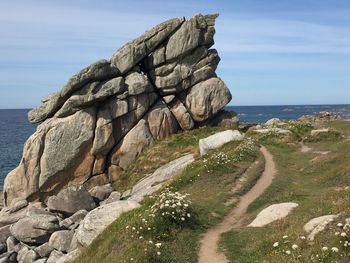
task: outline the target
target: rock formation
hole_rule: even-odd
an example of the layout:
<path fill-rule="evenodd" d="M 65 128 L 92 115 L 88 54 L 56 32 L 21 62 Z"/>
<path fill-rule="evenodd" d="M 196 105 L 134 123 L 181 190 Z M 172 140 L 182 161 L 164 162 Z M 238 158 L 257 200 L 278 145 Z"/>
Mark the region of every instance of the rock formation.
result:
<path fill-rule="evenodd" d="M 101 185 L 115 180 L 143 149 L 151 144 L 153 140 L 161 139 L 180 130 L 189 130 L 210 119 L 224 107 L 231 99 L 231 94 L 223 81 L 216 76 L 215 71 L 220 59 L 216 50 L 210 48 L 214 43 L 214 26 L 217 15 L 204 15 L 198 14 L 188 20 L 177 18 L 163 22 L 117 50 L 110 60 L 101 60 L 85 68 L 70 78 L 62 90 L 43 98 L 41 106 L 29 112 L 28 117 L 31 123 L 40 123 L 36 131 L 25 144 L 22 160 L 17 168 L 8 174 L 5 180 L 4 191 L 5 205 L 9 205 L 16 198 L 45 201 L 49 196 L 57 193 L 68 185 L 73 184 Z"/>

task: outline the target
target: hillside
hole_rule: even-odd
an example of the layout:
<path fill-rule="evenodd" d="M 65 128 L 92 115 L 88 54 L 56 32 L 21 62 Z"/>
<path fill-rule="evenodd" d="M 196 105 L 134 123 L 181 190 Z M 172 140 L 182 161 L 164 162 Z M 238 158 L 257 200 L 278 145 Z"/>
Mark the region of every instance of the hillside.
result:
<path fill-rule="evenodd" d="M 278 171 L 270 187 L 248 207 L 247 212 L 242 219 L 242 226 L 226 233 L 220 238 L 220 248 L 231 262 L 349 262 L 348 248 L 346 244 L 348 228 L 342 229 L 349 214 L 348 186 L 350 182 L 349 139 L 350 127 L 347 121 L 334 121 L 314 125 L 297 122 L 291 122 L 280 126 L 293 132 L 287 135 L 271 132 L 261 135 L 251 129 L 247 133 L 243 142 L 231 142 L 203 157 L 199 157 L 197 145 L 199 139 L 218 132 L 220 128 L 203 128 L 173 135 L 162 141 L 157 141 L 137 159 L 134 165 L 130 166 L 114 185 L 117 190 L 125 190 L 136 181 L 161 165 L 187 152 L 195 153 L 197 159 L 186 170 L 157 192 L 142 202 L 141 207 L 123 215 L 105 230 L 75 262 L 197 262 L 201 236 L 220 222 L 239 201 L 239 197 L 249 190 L 255 183 L 264 169 L 264 159 L 257 149 L 259 144 L 264 145 L 272 155 Z M 159 196 L 165 196 L 170 199 L 169 193 L 177 193 L 189 203 L 187 212 L 192 216 L 182 221 L 163 216 L 152 217 L 153 208 L 159 204 Z M 299 205 L 285 218 L 259 228 L 246 227 L 261 210 L 271 205 L 284 202 L 294 202 Z M 309 241 L 303 227 L 310 219 L 331 214 L 340 216 L 328 225 L 325 230 L 318 234 L 313 241 Z M 324 134 L 310 135 L 311 130 L 322 127 L 332 129 Z M 248 180 L 237 180 L 244 175 Z M 240 189 L 234 186 L 241 183 Z M 301 140 L 305 141 L 302 148 Z"/>

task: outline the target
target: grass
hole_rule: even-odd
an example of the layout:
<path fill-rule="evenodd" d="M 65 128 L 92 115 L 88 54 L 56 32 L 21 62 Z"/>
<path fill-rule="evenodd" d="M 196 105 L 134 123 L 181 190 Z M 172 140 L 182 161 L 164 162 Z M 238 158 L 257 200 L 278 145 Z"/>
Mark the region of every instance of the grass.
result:
<path fill-rule="evenodd" d="M 271 204 L 285 202 L 295 202 L 300 205 L 286 219 L 278 221 L 268 226 L 261 228 L 246 228 L 225 233 L 222 238 L 221 245 L 231 262 L 343 262 L 350 262 L 349 251 L 344 250 L 340 253 L 326 254 L 320 249 L 324 246 L 339 246 L 339 238 L 326 231 L 318 236 L 312 246 L 299 238 L 305 234 L 302 228 L 305 223 L 312 218 L 324 215 L 342 213 L 350 215 L 349 196 L 350 190 L 337 191 L 350 184 L 350 141 L 341 140 L 333 138 L 323 138 L 319 142 L 315 142 L 309 145 L 315 150 L 330 151 L 330 153 L 324 156 L 312 152 L 306 153 L 301 153 L 299 148 L 294 145 L 279 144 L 275 142 L 267 145 L 274 158 L 278 168 L 278 175 L 266 192 L 249 206 L 246 218 L 247 223 L 251 221 L 259 211 Z M 350 125 L 338 122 L 326 124 L 329 127 L 338 129 L 345 133 L 350 133 Z M 282 248 L 274 249 L 272 244 L 276 242 L 283 243 L 282 235 L 288 235 L 288 243 Z M 291 247 L 293 243 L 299 244 L 298 250 L 294 251 Z M 286 254 L 287 249 L 291 251 L 291 255 Z"/>
<path fill-rule="evenodd" d="M 157 194 L 143 201 L 140 208 L 124 214 L 108 227 L 75 262 L 197 262 L 198 245 L 201 235 L 214 225 L 218 224 L 234 205 L 224 205 L 229 200 L 243 194 L 253 186 L 264 169 L 264 160 L 255 147 L 253 151 L 238 150 L 238 142 L 229 143 L 204 157 L 199 157 L 197 145 L 199 139 L 221 130 L 217 128 L 203 128 L 198 130 L 180 133 L 162 141 L 157 141 L 137 159 L 137 161 L 126 170 L 114 186 L 121 191 L 128 189 L 140 179 L 164 164 L 189 152 L 196 154 L 196 161 L 166 186 L 173 191 L 190 194 L 194 216 L 193 224 L 187 226 L 175 225 L 162 221 L 150 225 L 152 230 L 147 232 L 141 218 L 147 218 L 151 207 L 155 202 Z M 272 204 L 283 202 L 296 202 L 300 205 L 287 218 L 275 222 L 263 228 L 244 228 L 228 232 L 223 235 L 220 245 L 230 262 L 248 263 L 253 262 L 269 262 L 273 263 L 288 262 L 341 262 L 350 262 L 349 251 L 339 247 L 340 237 L 333 234 L 338 228 L 333 224 L 325 231 L 317 236 L 312 245 L 299 237 L 305 235 L 302 228 L 304 224 L 312 218 L 324 215 L 341 213 L 343 221 L 346 215 L 350 216 L 349 196 L 350 174 L 350 141 L 336 136 L 323 137 L 306 143 L 313 151 L 301 154 L 299 142 L 305 139 L 314 127 L 308 125 L 288 123 L 284 128 L 288 128 L 294 133 L 290 136 L 248 134 L 266 146 L 273 155 L 278 169 L 278 173 L 271 186 L 249 206 L 245 219 L 247 224 L 253 220 L 259 211 Z M 345 122 L 337 121 L 324 124 L 323 127 L 328 127 L 340 132 L 347 138 L 350 134 L 350 124 Z M 248 179 L 238 193 L 232 194 L 231 189 L 244 172 L 248 175 Z M 322 246 L 336 246 L 341 249 L 340 253 L 322 252 Z M 156 249 L 146 242 L 150 240 L 162 243 L 161 249 Z M 328 154 L 313 153 L 315 151 L 329 151 Z M 277 249 L 271 245 L 276 242 L 281 242 Z M 291 249 L 292 244 L 298 244 L 298 250 Z M 291 251 L 291 255 L 286 254 L 287 249 Z M 282 239 L 285 234 L 288 239 Z M 130 230 L 133 226 L 137 230 Z"/>
<path fill-rule="evenodd" d="M 133 258 L 132 262 L 197 262 L 197 256 L 199 239 L 204 232 L 221 221 L 224 216 L 232 207 L 225 205 L 226 201 L 233 197 L 231 190 L 237 180 L 257 158 L 262 162 L 256 147 L 250 150 L 238 148 L 239 142 L 232 142 L 223 146 L 220 150 L 214 151 L 203 157 L 197 157 L 196 161 L 179 176 L 166 186 L 173 191 L 189 194 L 195 217 L 194 223 L 190 226 L 172 226 L 171 231 L 165 230 L 168 222 L 159 222 L 151 227 L 151 232 L 141 230 L 136 234 L 129 231 L 132 226 L 139 229 L 142 218 L 147 218 L 151 205 L 155 202 L 155 198 L 149 198 L 142 203 L 142 207 L 123 215 L 108 227 L 75 262 L 130 262 Z M 156 156 L 168 161 L 174 157 L 175 152 L 184 153 L 188 147 L 194 148 L 198 143 L 199 138 L 205 137 L 218 130 L 210 128 L 197 130 L 172 136 L 165 141 L 157 142 L 138 159 L 137 163 L 145 165 L 149 155 Z M 261 168 L 259 164 L 254 169 L 250 169 L 247 184 L 253 184 L 260 174 Z M 158 251 L 150 247 L 145 240 L 163 243 L 161 249 Z M 116 183 L 121 187 L 128 188 L 130 183 L 125 178 Z M 136 175 L 137 166 L 131 166 L 125 175 Z M 144 170 L 143 176 L 158 166 L 151 161 L 151 167 Z M 249 189 L 248 185 L 243 189 Z M 139 235 L 143 235 L 140 241 Z M 157 252 L 162 253 L 157 256 Z M 238 155 L 240 161 L 237 161 Z"/>
<path fill-rule="evenodd" d="M 165 139 L 156 141 L 138 157 L 136 161 L 127 168 L 113 185 L 115 189 L 121 192 L 129 189 L 142 178 L 147 174 L 151 173 L 161 166 L 187 153 L 192 153 L 198 156 L 199 152 L 197 145 L 200 138 L 204 138 L 222 130 L 217 127 L 209 127 L 207 128 L 202 128 L 191 131 L 183 131 L 173 135 Z"/>

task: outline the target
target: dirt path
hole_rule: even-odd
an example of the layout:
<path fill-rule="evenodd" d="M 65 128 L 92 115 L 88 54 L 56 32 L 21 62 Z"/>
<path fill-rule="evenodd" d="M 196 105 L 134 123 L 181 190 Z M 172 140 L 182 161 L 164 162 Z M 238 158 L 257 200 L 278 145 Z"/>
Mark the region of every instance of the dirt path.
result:
<path fill-rule="evenodd" d="M 272 156 L 264 146 L 261 146 L 260 150 L 263 155 L 265 159 L 265 169 L 262 175 L 257 182 L 246 194 L 241 197 L 239 202 L 235 208 L 224 218 L 222 222 L 213 228 L 208 231 L 203 237 L 200 244 L 200 249 L 198 257 L 198 263 L 227 263 L 228 261 L 224 254 L 218 250 L 218 246 L 220 235 L 230 230 L 241 226 L 240 220 L 246 211 L 247 207 L 258 197 L 264 192 L 271 183 L 276 173 L 276 168 Z"/>

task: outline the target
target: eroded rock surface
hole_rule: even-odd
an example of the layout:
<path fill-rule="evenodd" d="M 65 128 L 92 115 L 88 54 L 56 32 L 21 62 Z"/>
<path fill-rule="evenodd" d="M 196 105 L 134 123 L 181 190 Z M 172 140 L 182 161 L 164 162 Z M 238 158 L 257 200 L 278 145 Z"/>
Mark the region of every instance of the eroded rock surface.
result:
<path fill-rule="evenodd" d="M 95 186 L 107 184 L 116 180 L 121 173 L 129 166 L 142 151 L 156 140 L 162 139 L 180 130 L 189 130 L 195 128 L 213 118 L 231 99 L 230 91 L 215 72 L 220 60 L 218 52 L 210 47 L 214 44 L 215 24 L 218 14 L 206 15 L 199 14 L 187 20 L 183 18 L 170 19 L 152 28 L 139 37 L 127 43 L 116 51 L 110 60 L 99 60 L 72 76 L 61 90 L 44 98 L 41 106 L 29 112 L 28 118 L 31 123 L 40 123 L 36 131 L 28 140 L 25 145 L 21 162 L 17 168 L 8 174 L 5 180 L 4 191 L 5 206 L 9 206 L 13 200 L 18 198 L 23 200 L 47 202 L 51 210 L 68 214 L 72 214 L 80 209 L 90 210 L 94 207 L 78 207 L 74 208 L 61 197 L 54 205 L 52 196 L 71 185 L 86 185 L 89 190 Z M 23 209 L 25 205 L 24 201 L 13 208 L 13 212 Z M 96 196 L 96 200 L 102 201 L 100 197 Z"/>

